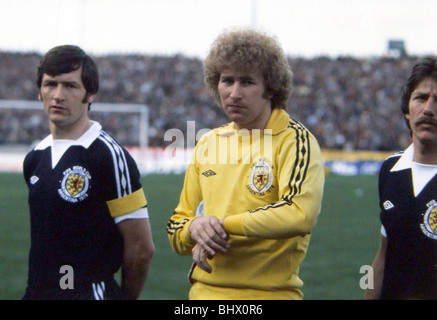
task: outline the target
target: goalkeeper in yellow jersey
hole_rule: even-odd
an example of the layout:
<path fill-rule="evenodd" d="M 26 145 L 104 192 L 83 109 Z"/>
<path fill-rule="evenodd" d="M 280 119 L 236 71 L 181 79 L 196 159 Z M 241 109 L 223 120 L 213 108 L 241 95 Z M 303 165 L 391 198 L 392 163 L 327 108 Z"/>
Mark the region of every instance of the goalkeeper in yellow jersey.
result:
<path fill-rule="evenodd" d="M 209 131 L 198 142 L 187 170 L 180 201 L 168 223 L 167 230 L 170 244 L 179 255 L 193 255 L 193 265 L 190 275 L 191 288 L 189 294 L 189 299 L 302 299 L 303 295 L 300 289 L 303 283 L 298 274 L 299 266 L 305 257 L 311 234 L 321 208 L 324 182 L 324 173 L 320 148 L 314 136 L 300 123 L 292 119 L 285 110 L 291 90 L 292 74 L 283 50 L 274 37 L 249 29 L 225 31 L 214 42 L 204 64 L 204 72 L 206 85 L 231 122 L 225 126 Z"/>

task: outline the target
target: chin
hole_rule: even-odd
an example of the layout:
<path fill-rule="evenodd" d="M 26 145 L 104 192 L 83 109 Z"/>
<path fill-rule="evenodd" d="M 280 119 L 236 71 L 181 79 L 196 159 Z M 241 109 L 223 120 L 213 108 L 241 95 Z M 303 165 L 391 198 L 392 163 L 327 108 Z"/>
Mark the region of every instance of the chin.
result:
<path fill-rule="evenodd" d="M 70 123 L 65 119 L 53 118 L 49 120 L 51 121 L 50 122 L 54 125 L 58 127 L 63 127 L 68 125 Z"/>
<path fill-rule="evenodd" d="M 242 118 L 240 116 L 236 115 L 228 115 L 228 119 L 231 121 L 235 122 L 237 124 L 243 124 Z"/>
<path fill-rule="evenodd" d="M 418 136 L 417 134 L 414 140 L 423 145 L 432 145 L 437 146 L 437 134 L 419 134 Z"/>

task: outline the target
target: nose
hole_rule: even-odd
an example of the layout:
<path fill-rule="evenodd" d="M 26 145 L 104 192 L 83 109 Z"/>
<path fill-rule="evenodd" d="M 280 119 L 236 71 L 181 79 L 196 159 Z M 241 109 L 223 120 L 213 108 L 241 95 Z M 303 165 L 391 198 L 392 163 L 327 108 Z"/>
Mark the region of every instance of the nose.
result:
<path fill-rule="evenodd" d="M 53 99 L 57 101 L 61 101 L 64 100 L 64 93 L 63 86 L 60 84 L 58 84 L 54 90 L 53 93 Z"/>
<path fill-rule="evenodd" d="M 234 99 L 238 99 L 242 97 L 241 86 L 239 83 L 240 82 L 236 82 L 238 81 L 234 82 L 231 88 L 230 97 Z"/>
<path fill-rule="evenodd" d="M 436 114 L 437 110 L 437 96 L 430 96 L 430 98 L 428 100 L 425 104 L 424 111 L 422 112 L 426 115 L 433 116 Z"/>

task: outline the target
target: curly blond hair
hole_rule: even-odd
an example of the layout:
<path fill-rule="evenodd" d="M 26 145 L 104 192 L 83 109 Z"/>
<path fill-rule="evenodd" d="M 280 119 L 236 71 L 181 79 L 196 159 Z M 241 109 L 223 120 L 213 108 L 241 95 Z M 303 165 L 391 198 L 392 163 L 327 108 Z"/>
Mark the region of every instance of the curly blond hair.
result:
<path fill-rule="evenodd" d="M 271 96 L 272 108 L 278 108 L 285 109 L 291 92 L 292 80 L 292 74 L 287 59 L 283 50 L 276 38 L 249 28 L 243 29 L 235 29 L 223 32 L 213 43 L 210 51 L 204 62 L 204 78 L 206 86 L 212 93 L 216 101 L 220 104 L 218 89 L 218 84 L 221 73 L 226 69 L 230 68 L 240 70 L 253 70 L 254 68 L 260 71 L 263 75 L 266 87 L 265 97 Z"/>

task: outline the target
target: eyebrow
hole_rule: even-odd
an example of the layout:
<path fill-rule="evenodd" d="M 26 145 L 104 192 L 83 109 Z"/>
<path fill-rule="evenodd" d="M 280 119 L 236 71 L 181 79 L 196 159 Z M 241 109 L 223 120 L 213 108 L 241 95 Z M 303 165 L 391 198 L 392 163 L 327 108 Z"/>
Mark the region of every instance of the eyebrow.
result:
<path fill-rule="evenodd" d="M 413 91 L 412 94 L 413 95 L 428 95 L 431 93 L 427 92 L 425 92 L 417 89 Z"/>
<path fill-rule="evenodd" d="M 431 97 L 437 100 L 437 94 L 433 94 L 433 92 L 427 91 L 426 92 L 419 90 L 415 90 L 411 95 L 410 99 L 411 98 L 416 98 L 429 99 Z"/>
<path fill-rule="evenodd" d="M 64 84 L 80 85 L 80 82 L 79 82 L 75 80 L 57 80 L 53 78 L 49 79 L 47 79 L 43 80 L 42 84 L 59 83 L 66 85 Z"/>
<path fill-rule="evenodd" d="M 232 74 L 221 74 L 220 79 L 225 78 L 229 78 L 241 80 L 255 80 L 256 78 L 255 76 L 248 74 L 246 75 L 236 76 Z"/>

